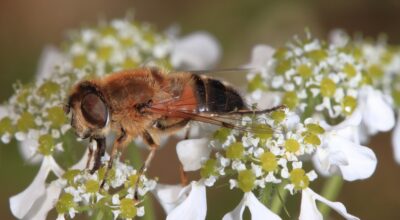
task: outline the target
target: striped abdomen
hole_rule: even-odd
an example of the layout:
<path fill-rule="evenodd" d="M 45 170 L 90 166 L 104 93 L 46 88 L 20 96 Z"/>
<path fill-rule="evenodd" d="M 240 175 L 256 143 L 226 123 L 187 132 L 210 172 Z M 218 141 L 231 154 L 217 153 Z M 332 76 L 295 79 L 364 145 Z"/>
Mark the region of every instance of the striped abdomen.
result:
<path fill-rule="evenodd" d="M 198 108 L 198 112 L 213 112 L 217 113 L 221 112 L 231 112 L 236 110 L 240 110 L 247 109 L 242 97 L 232 88 L 224 84 L 220 81 L 214 79 L 193 74 L 192 77 L 194 84 Z"/>

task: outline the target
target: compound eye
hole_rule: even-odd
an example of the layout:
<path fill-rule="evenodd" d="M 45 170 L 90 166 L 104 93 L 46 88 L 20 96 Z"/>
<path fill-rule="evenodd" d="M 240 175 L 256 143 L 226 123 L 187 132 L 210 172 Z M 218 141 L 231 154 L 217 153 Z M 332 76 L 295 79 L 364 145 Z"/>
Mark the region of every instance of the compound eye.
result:
<path fill-rule="evenodd" d="M 82 99 L 81 108 L 83 115 L 88 122 L 101 128 L 105 126 L 107 122 L 108 112 L 108 110 L 105 104 L 100 97 L 95 94 L 91 93 L 89 93 Z"/>

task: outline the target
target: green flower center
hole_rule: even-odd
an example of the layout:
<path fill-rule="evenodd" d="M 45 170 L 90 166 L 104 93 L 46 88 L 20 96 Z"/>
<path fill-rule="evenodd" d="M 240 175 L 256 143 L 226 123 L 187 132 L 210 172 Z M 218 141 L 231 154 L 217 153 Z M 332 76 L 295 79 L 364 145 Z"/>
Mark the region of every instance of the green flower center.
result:
<path fill-rule="evenodd" d="M 299 168 L 295 169 L 293 169 L 290 173 L 290 180 L 294 186 L 295 189 L 297 190 L 301 190 L 307 188 L 309 185 L 309 178 L 305 175 L 305 171 L 303 169 Z"/>
<path fill-rule="evenodd" d="M 120 215 L 121 217 L 126 219 L 129 218 L 133 218 L 135 217 L 137 213 L 137 209 L 133 200 L 128 198 L 125 198 L 120 201 L 120 211 L 121 211 Z"/>
<path fill-rule="evenodd" d="M 264 152 L 260 157 L 261 164 L 263 169 L 268 172 L 274 171 L 277 167 L 278 165 L 276 159 L 276 157 L 273 153 L 269 152 Z"/>
<path fill-rule="evenodd" d="M 342 108 L 345 115 L 351 115 L 357 106 L 357 103 L 356 99 L 350 96 L 345 96 L 342 101 Z"/>
<path fill-rule="evenodd" d="M 201 170 L 200 169 L 200 174 L 202 178 L 208 178 L 208 177 L 216 174 L 216 165 L 217 161 L 214 159 L 208 159 L 204 164 Z"/>
<path fill-rule="evenodd" d="M 287 151 L 293 153 L 297 152 L 300 148 L 300 145 L 298 141 L 294 139 L 288 139 L 286 140 L 284 145 Z"/>
<path fill-rule="evenodd" d="M 255 184 L 256 177 L 254 173 L 250 170 L 242 170 L 244 171 L 240 171 L 238 175 L 238 184 L 240 189 L 244 192 L 249 192 L 254 188 Z"/>
<path fill-rule="evenodd" d="M 325 97 L 333 97 L 335 93 L 336 89 L 336 85 L 332 80 L 328 78 L 325 78 L 321 81 L 320 86 L 321 95 Z"/>

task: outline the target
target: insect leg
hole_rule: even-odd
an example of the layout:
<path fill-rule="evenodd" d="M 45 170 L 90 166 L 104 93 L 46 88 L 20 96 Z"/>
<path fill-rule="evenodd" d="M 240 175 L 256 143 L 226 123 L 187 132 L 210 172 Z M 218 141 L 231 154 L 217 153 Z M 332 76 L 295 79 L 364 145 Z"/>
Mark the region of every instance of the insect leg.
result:
<path fill-rule="evenodd" d="M 154 157 L 155 153 L 158 148 L 159 145 L 156 143 L 151 135 L 148 131 L 145 131 L 142 135 L 143 140 L 147 143 L 150 149 L 150 152 L 147 157 L 145 161 L 145 162 L 140 169 L 138 174 L 138 178 L 136 182 L 135 187 L 134 197 L 137 201 L 138 199 L 138 187 L 141 176 L 142 175 L 146 172 L 147 168 L 149 167 L 151 162 Z"/>
<path fill-rule="evenodd" d="M 95 159 L 94 164 L 90 172 L 92 174 L 100 168 L 101 164 L 101 156 L 102 158 L 105 154 L 106 146 L 106 141 L 104 137 L 102 138 L 95 138 L 94 140 L 96 141 L 97 145 L 96 153 L 94 159 Z"/>
<path fill-rule="evenodd" d="M 89 148 L 88 146 L 89 150 L 88 155 L 88 159 L 86 165 L 86 169 L 88 169 L 90 165 L 93 155 L 93 139 L 90 139 Z"/>
<path fill-rule="evenodd" d="M 264 114 L 269 113 L 280 110 L 283 110 L 287 108 L 287 106 L 283 105 L 279 105 L 268 109 L 256 110 L 239 110 L 226 113 L 224 114 L 235 114 L 239 115 L 246 114 Z"/>
<path fill-rule="evenodd" d="M 108 174 L 112 167 L 113 163 L 114 160 L 117 154 L 118 150 L 123 144 L 127 139 L 127 134 L 126 136 L 125 130 L 121 129 L 121 133 L 119 137 L 114 141 L 111 151 L 110 158 L 108 162 L 105 174 L 101 183 L 100 188 L 104 188 L 103 187 L 107 178 Z"/>
<path fill-rule="evenodd" d="M 162 120 L 158 120 L 155 124 L 156 129 L 157 129 L 162 132 L 173 132 L 178 130 L 182 128 L 187 125 L 190 120 L 188 119 L 181 119 L 177 121 L 178 120 L 170 119 L 166 119 Z"/>
<path fill-rule="evenodd" d="M 159 131 L 171 133 L 177 131 L 187 125 L 190 120 L 191 119 L 181 119 L 177 120 L 172 118 L 168 118 L 166 119 L 160 120 L 155 123 L 155 126 Z M 184 187 L 188 184 L 188 180 L 187 173 L 183 170 L 183 166 L 181 163 L 179 166 L 179 172 L 181 183 Z M 185 135 L 184 140 L 188 139 L 189 138 L 190 128 L 188 128 Z"/>
<path fill-rule="evenodd" d="M 186 186 L 188 184 L 188 180 L 187 173 L 188 172 L 184 171 L 182 163 L 180 163 L 179 168 L 181 184 L 182 186 Z M 190 130 L 190 126 L 186 131 L 186 133 L 184 139 L 185 140 L 189 139 Z"/>

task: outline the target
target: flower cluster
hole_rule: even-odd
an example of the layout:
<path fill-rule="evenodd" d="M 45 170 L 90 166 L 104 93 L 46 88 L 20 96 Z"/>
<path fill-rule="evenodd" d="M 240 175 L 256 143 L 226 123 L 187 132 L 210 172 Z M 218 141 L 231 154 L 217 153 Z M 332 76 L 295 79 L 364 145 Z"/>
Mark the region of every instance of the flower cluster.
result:
<path fill-rule="evenodd" d="M 201 180 L 192 183 L 187 187 L 159 185 L 154 192 L 168 214 L 167 219 L 178 219 L 184 217 L 190 219 L 204 219 L 207 212 L 205 188 L 217 185 L 221 182 L 228 181 L 231 189 L 237 188 L 244 192 L 244 197 L 234 210 L 226 214 L 222 219 L 241 219 L 245 208 L 249 208 L 253 219 L 281 219 L 264 204 L 270 203 L 273 198 L 267 195 L 273 194 L 279 196 L 288 192 L 292 195 L 298 192 L 302 193 L 302 205 L 300 219 L 322 216 L 320 212 L 315 208 L 315 201 L 319 200 L 336 210 L 347 219 L 358 219 L 349 214 L 341 203 L 329 201 L 312 191 L 309 187 L 311 182 L 317 178 L 316 172 L 303 167 L 304 158 L 310 158 L 317 149 L 321 148 L 326 134 L 325 129 L 320 126 L 318 122 L 308 118 L 304 123 L 301 123 L 298 116 L 287 110 L 279 110 L 269 114 L 244 116 L 237 126 L 243 129 L 233 129 L 221 128 L 214 132 L 208 141 L 204 139 L 190 139 L 185 141 L 185 151 L 178 143 L 177 150 L 178 156 L 183 165 L 184 170 L 189 171 L 200 170 Z M 199 164 L 199 159 L 201 166 L 188 166 L 192 164 Z M 263 197 L 262 201 L 258 200 L 256 195 Z M 262 193 L 266 190 L 270 193 Z M 167 206 L 173 204 L 172 208 Z"/>
<path fill-rule="evenodd" d="M 55 206 L 59 215 L 59 219 L 64 219 L 64 215 L 68 214 L 72 219 L 77 214 L 85 211 L 89 213 L 93 210 L 102 210 L 104 215 L 108 216 L 112 213 L 114 218 L 132 219 L 136 216 L 143 216 L 145 212 L 143 204 L 143 196 L 149 191 L 154 189 L 156 184 L 155 180 L 149 180 L 143 175 L 139 176 L 137 171 L 132 167 L 117 160 L 114 164 L 113 168 L 105 180 L 106 182 L 102 188 L 100 188 L 102 182 L 106 171 L 106 166 L 93 174 L 89 174 L 87 170 L 71 169 L 64 173 L 61 180 L 65 182 L 65 186 L 63 192 Z M 137 187 L 139 198 L 135 198 L 135 191 Z"/>
<path fill-rule="evenodd" d="M 325 130 L 319 125 L 308 120 L 305 124 L 300 123 L 297 116 L 293 115 L 286 119 L 286 111 L 277 111 L 272 113 L 271 117 L 264 115 L 257 116 L 253 119 L 249 117 L 242 118 L 244 125 L 254 129 L 255 131 L 242 134 L 236 130 L 229 130 L 225 128 L 218 130 L 215 134 L 215 139 L 210 143 L 215 149 L 222 148 L 223 153 L 217 153 L 215 157 L 206 161 L 201 171 L 202 177 L 206 179 L 206 183 L 212 185 L 216 177 L 228 175 L 237 177 L 229 180 L 231 188 L 238 187 L 244 192 L 248 192 L 260 187 L 264 188 L 266 184 L 278 184 L 286 181 L 286 186 L 290 191 L 306 189 L 311 181 L 317 177 L 314 171 L 307 172 L 303 169 L 300 157 L 307 155 L 311 155 L 321 144 L 321 136 Z"/>
<path fill-rule="evenodd" d="M 362 66 L 355 55 L 355 51 L 327 44 L 309 36 L 305 39 L 296 38 L 283 47 L 276 50 L 273 55 L 269 63 L 263 64 L 261 71 L 253 74 L 249 74 L 249 88 L 250 92 L 259 91 L 252 95 L 259 96 L 260 91 L 272 90 L 282 92 L 281 102 L 286 105 L 291 109 L 295 109 L 302 114 L 310 116 L 315 113 L 325 114 L 330 119 L 335 119 L 339 117 L 345 117 L 353 113 L 357 105 L 358 90 L 363 85 L 365 80 L 362 73 Z"/>
<path fill-rule="evenodd" d="M 269 106 L 283 103 L 298 113 L 303 121 L 306 118 L 310 117 L 320 120 L 324 128 L 329 131 L 326 137 L 328 141 L 313 156 L 316 168 L 320 173 L 330 175 L 340 171 L 344 178 L 349 181 L 367 178 L 373 174 L 376 164 L 376 157 L 372 151 L 358 143 L 368 143 L 369 137 L 379 132 L 385 132 L 391 130 L 395 124 L 393 102 L 396 98 L 396 78 L 400 69 L 400 58 L 397 48 L 387 45 L 382 40 L 375 43 L 363 40 L 353 40 L 340 30 L 332 33 L 331 42 L 326 42 L 313 38 L 309 33 L 304 40 L 296 37 L 285 46 L 276 50 L 264 45 L 254 47 L 252 61 L 248 66 L 256 70 L 248 74 L 249 81 L 248 88 L 251 93 L 251 99 L 263 106 Z M 395 134 L 393 139 L 394 145 L 395 158 L 399 161 L 398 139 Z M 356 163 L 366 164 L 370 168 L 355 167 Z M 333 155 L 338 156 L 340 151 L 341 156 L 335 159 Z M 356 152 L 357 157 L 349 156 Z M 352 171 L 343 171 L 351 167 Z M 342 148 L 343 144 L 350 147 Z M 333 146 L 334 141 L 338 146 Z M 357 162 L 355 158 L 361 158 Z"/>

